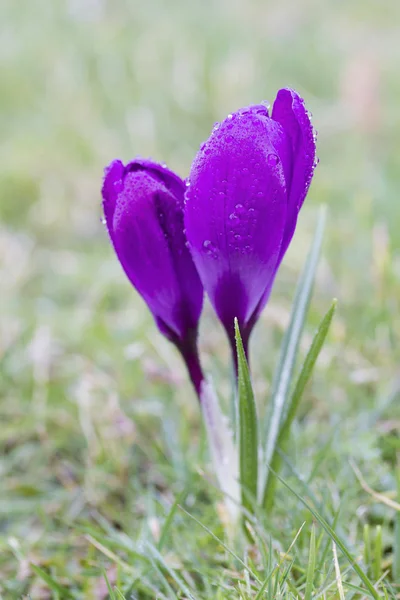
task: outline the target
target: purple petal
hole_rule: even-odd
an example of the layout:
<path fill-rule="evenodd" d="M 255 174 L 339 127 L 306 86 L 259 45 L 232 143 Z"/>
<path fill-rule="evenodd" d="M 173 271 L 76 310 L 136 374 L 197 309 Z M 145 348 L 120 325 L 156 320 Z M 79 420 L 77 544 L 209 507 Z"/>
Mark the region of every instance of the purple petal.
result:
<path fill-rule="evenodd" d="M 276 270 L 286 219 L 287 202 L 286 173 L 290 159 L 291 149 L 285 133 L 280 125 L 268 117 L 267 109 L 263 105 L 240 110 L 227 118 L 214 132 L 198 153 L 193 163 L 190 175 L 190 186 L 186 193 L 185 224 L 193 258 L 204 286 L 219 317 L 229 332 L 233 329 L 233 317 L 237 317 L 242 328 L 250 320 Z"/>
<path fill-rule="evenodd" d="M 304 100 L 292 89 L 281 89 L 278 93 L 273 107 L 272 119 L 281 125 L 290 141 L 293 159 L 290 178 L 288 178 L 288 217 L 281 253 L 282 258 L 292 238 L 296 226 L 298 213 L 303 203 L 308 191 L 316 164 L 316 139 L 309 112 L 305 107 Z"/>
<path fill-rule="evenodd" d="M 109 233 L 118 257 L 129 279 L 147 303 L 159 327 L 165 335 L 174 341 L 184 341 L 197 327 L 202 305 L 202 287 L 190 254 L 186 246 L 186 240 L 183 229 L 183 201 L 185 185 L 181 179 L 169 170 L 151 161 L 135 160 L 124 167 L 120 161 L 115 161 L 106 169 L 103 188 L 104 212 Z"/>

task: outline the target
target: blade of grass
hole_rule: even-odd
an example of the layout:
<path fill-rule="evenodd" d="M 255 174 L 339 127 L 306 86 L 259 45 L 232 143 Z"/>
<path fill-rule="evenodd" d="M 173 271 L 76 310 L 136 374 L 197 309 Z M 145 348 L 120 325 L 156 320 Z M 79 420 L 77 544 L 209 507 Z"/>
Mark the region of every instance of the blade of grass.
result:
<path fill-rule="evenodd" d="M 293 371 L 298 353 L 298 349 L 309 305 L 323 238 L 326 219 L 326 207 L 321 207 L 313 240 L 306 263 L 298 284 L 291 314 L 290 322 L 283 338 L 278 366 L 275 374 L 271 396 L 272 410 L 270 417 L 266 425 L 265 438 L 266 442 L 264 464 L 269 465 L 275 450 L 278 438 L 281 422 L 285 412 L 287 397 L 291 384 Z M 265 488 L 267 480 L 271 472 L 266 468 L 262 476 L 262 492 Z"/>
<path fill-rule="evenodd" d="M 74 599 L 75 597 L 68 589 L 62 586 L 57 582 L 45 571 L 36 565 L 31 562 L 30 566 L 37 576 L 43 580 L 51 590 L 59 594 L 62 599 Z"/>
<path fill-rule="evenodd" d="M 108 579 L 107 573 L 105 569 L 103 569 L 103 576 L 105 580 L 107 587 L 108 592 L 110 597 L 110 600 L 116 600 L 115 594 L 111 587 L 111 585 Z"/>
<path fill-rule="evenodd" d="M 334 561 L 336 579 L 339 596 L 340 600 L 345 600 L 344 590 L 343 589 L 342 578 L 338 559 L 337 554 L 336 546 L 334 542 L 332 542 L 332 546 Z"/>
<path fill-rule="evenodd" d="M 186 486 L 182 491 L 176 498 L 166 518 L 161 531 L 157 547 L 160 553 L 165 543 L 177 509 L 178 505 L 182 504 L 185 500 L 190 490 L 190 486 Z"/>
<path fill-rule="evenodd" d="M 376 600 L 379 600 L 379 594 L 368 577 L 362 570 L 345 545 L 326 520 L 280 476 L 276 472 L 275 475 L 280 481 L 310 512 L 327 533 L 346 558 L 351 566 L 367 589 L 364 593 L 369 593 L 370 596 Z"/>
<path fill-rule="evenodd" d="M 400 512 L 395 513 L 394 531 L 393 554 L 393 564 L 392 568 L 393 578 L 394 581 L 400 581 Z M 396 473 L 397 487 L 397 493 L 398 499 L 400 502 L 400 466 L 399 466 Z"/>
<path fill-rule="evenodd" d="M 374 579 L 377 580 L 380 578 L 382 571 L 382 529 L 379 524 L 376 528 L 376 533 L 374 542 L 373 573 Z"/>
<path fill-rule="evenodd" d="M 181 506 L 179 506 L 179 509 L 197 524 L 204 530 L 216 541 L 225 549 L 227 553 L 231 555 L 245 570 L 249 571 L 251 576 L 257 583 L 261 584 L 261 581 L 253 570 L 234 552 L 217 536 L 206 526 L 200 521 Z"/>
<path fill-rule="evenodd" d="M 235 335 L 237 352 L 238 368 L 238 383 L 239 449 L 239 473 L 242 497 L 242 504 L 249 512 L 253 513 L 253 502 L 257 498 L 258 480 L 258 427 L 256 407 L 254 397 L 249 371 L 237 319 L 235 319 Z"/>
<path fill-rule="evenodd" d="M 313 591 L 316 559 L 316 551 L 315 528 L 314 523 L 312 526 L 310 540 L 309 558 L 308 563 L 306 581 L 306 587 L 304 596 L 304 600 L 311 600 Z"/>
<path fill-rule="evenodd" d="M 279 432 L 270 463 L 271 469 L 275 472 L 279 472 L 282 460 L 279 450 L 283 450 L 289 437 L 290 429 L 296 414 L 306 386 L 312 374 L 314 367 L 327 335 L 335 312 L 337 301 L 333 300 L 331 306 L 323 318 L 315 335 L 309 351 L 306 357 L 289 404 L 286 416 Z M 263 506 L 266 511 L 270 510 L 273 504 L 276 482 L 276 478 L 270 474 L 268 478 L 263 497 Z"/>
<path fill-rule="evenodd" d="M 176 584 L 187 598 L 189 600 L 196 600 L 195 598 L 187 586 L 177 574 L 175 570 L 169 567 L 163 557 L 158 551 L 156 547 L 150 544 L 146 545 L 152 556 L 157 562 L 168 574 L 175 582 Z"/>

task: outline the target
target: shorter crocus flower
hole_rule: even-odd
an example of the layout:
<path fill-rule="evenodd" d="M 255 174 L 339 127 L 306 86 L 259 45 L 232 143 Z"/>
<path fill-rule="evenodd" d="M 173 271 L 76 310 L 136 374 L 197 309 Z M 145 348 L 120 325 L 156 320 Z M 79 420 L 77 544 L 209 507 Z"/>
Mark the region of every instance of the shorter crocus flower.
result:
<path fill-rule="evenodd" d="M 307 193 L 316 163 L 314 130 L 303 101 L 292 89 L 282 89 L 278 93 L 270 116 L 265 105 L 250 106 L 228 116 L 220 125 L 216 124 L 210 137 L 201 147 L 192 165 L 186 197 L 185 212 L 186 233 L 194 261 L 205 289 L 218 316 L 227 331 L 233 350 L 235 345 L 233 320 L 237 316 L 246 352 L 250 333 L 268 299 L 276 273 L 294 233 L 299 212 Z"/>
<path fill-rule="evenodd" d="M 104 215 L 110 238 L 118 258 L 129 280 L 146 302 L 160 330 L 180 351 L 187 365 L 191 379 L 198 394 L 203 377 L 197 351 L 197 334 L 203 299 L 203 288 L 186 243 L 183 212 L 185 184 L 177 175 L 163 166 L 149 160 L 136 159 L 125 166 L 117 159 L 106 168 L 102 191 Z"/>

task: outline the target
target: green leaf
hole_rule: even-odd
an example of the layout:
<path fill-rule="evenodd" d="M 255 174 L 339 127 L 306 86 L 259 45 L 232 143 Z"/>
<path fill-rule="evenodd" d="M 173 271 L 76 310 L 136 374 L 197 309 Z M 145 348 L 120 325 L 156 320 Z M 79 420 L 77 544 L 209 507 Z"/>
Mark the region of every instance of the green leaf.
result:
<path fill-rule="evenodd" d="M 272 410 L 266 428 L 266 441 L 265 454 L 263 462 L 266 467 L 262 475 L 262 490 L 264 490 L 270 473 L 267 467 L 270 463 L 276 448 L 281 423 L 285 413 L 288 394 L 291 386 L 293 370 L 295 365 L 300 341 L 310 301 L 312 289 L 321 248 L 326 218 L 326 209 L 322 207 L 320 212 L 314 237 L 305 266 L 297 287 L 289 325 L 283 339 L 278 366 L 275 374 L 271 398 Z"/>
<path fill-rule="evenodd" d="M 61 599 L 74 599 L 73 594 L 66 588 L 62 586 L 58 583 L 45 571 L 36 565 L 31 562 L 30 566 L 37 576 L 41 578 L 47 585 L 51 590 L 58 593 Z"/>
<path fill-rule="evenodd" d="M 242 504 L 250 513 L 254 513 L 253 504 L 257 497 L 258 481 L 258 428 L 256 407 L 254 397 L 250 376 L 237 319 L 235 319 L 235 331 L 238 365 L 238 415 L 239 437 L 239 474 L 242 496 Z"/>
<path fill-rule="evenodd" d="M 291 426 L 296 414 L 306 386 L 312 374 L 314 367 L 327 335 L 334 315 L 337 303 L 336 299 L 334 299 L 329 309 L 323 318 L 316 333 L 297 380 L 295 388 L 290 400 L 286 416 L 280 430 L 270 463 L 270 467 L 275 473 L 279 472 L 282 461 L 280 451 L 284 450 L 286 444 L 289 436 Z M 263 504 L 266 511 L 272 507 L 276 483 L 276 479 L 272 473 L 268 478 L 264 493 Z"/>

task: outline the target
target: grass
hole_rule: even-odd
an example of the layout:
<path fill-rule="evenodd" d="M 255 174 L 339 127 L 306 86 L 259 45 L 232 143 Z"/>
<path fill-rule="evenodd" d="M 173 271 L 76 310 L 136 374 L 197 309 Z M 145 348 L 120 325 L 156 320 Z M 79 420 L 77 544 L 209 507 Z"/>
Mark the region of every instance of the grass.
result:
<path fill-rule="evenodd" d="M 22 9 L 14 0 L 4 0 L 0 8 L 1 85 L 0 122 L 2 133 L 0 180 L 0 595 L 1 599 L 210 598 L 373 598 L 365 582 L 380 582 L 377 593 L 392 599 L 399 593 L 399 514 L 363 488 L 353 469 L 355 463 L 369 487 L 399 502 L 400 243 L 399 62 L 398 28 L 400 5 L 396 0 L 337 2 L 305 0 L 188 3 L 180 0 L 139 2 L 33 0 Z M 320 204 L 325 203 L 329 210 L 323 253 L 301 350 L 303 361 L 315 329 L 334 296 L 339 308 L 287 444 L 273 512 L 259 515 L 252 525 L 254 543 L 227 537 L 223 501 L 216 488 L 198 408 L 178 355 L 159 335 L 146 310 L 121 273 L 102 226 L 99 193 L 103 165 L 116 156 L 151 155 L 184 175 L 200 142 L 207 136 L 213 123 L 240 106 L 268 98 L 286 84 L 295 87 L 305 97 L 319 132 L 319 165 L 293 241 L 252 344 L 253 385 L 260 411 L 267 411 L 272 379 L 297 280 L 306 256 Z M 229 351 L 222 332 L 207 306 L 201 332 L 202 352 L 220 393 L 227 401 L 230 393 Z M 366 579 L 362 582 L 346 552 Z"/>

